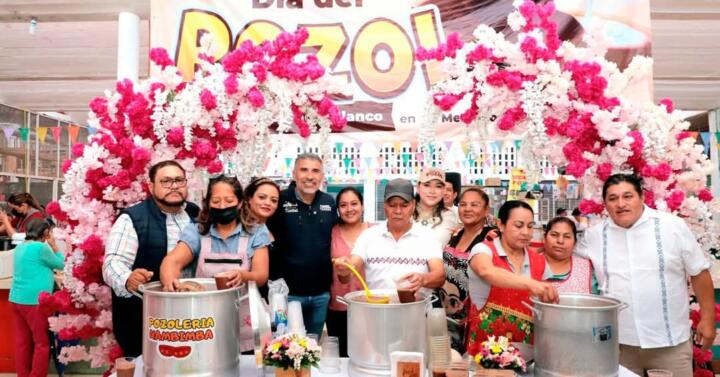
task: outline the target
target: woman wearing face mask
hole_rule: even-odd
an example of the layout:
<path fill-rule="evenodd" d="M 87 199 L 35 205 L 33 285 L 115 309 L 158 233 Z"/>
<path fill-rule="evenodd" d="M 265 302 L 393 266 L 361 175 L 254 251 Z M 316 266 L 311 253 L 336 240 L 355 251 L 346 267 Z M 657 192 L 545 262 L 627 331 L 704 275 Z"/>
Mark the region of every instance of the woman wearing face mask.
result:
<path fill-rule="evenodd" d="M 546 280 L 553 284 L 559 293 L 598 293 L 597 284 L 594 278 L 591 261 L 573 254 L 577 240 L 575 223 L 567 217 L 556 217 L 547 224 L 544 240 L 544 255 L 548 266 L 553 275 Z"/>
<path fill-rule="evenodd" d="M 269 265 L 267 246 L 270 242 L 266 226 L 262 224 L 252 224 L 242 221 L 249 217 L 241 215 L 239 210 L 243 201 L 243 190 L 236 178 L 222 175 L 210 180 L 202 209 L 199 215 L 197 224 L 190 224 L 183 231 L 177 245 L 164 259 L 160 268 L 160 280 L 165 291 L 176 291 L 179 287 L 179 280 L 182 270 L 192 264 L 196 266 L 194 277 L 200 278 L 211 278 L 220 273 L 224 273 L 229 279 L 229 285 L 235 287 L 246 281 L 255 281 L 259 287 L 267 282 Z M 240 345 L 242 351 L 250 351 L 253 347 L 252 329 L 245 323 L 240 330 Z M 240 310 L 241 319 L 250 313 L 245 300 Z"/>
<path fill-rule="evenodd" d="M 40 311 L 38 304 L 39 295 L 43 292 L 52 293 L 54 280 L 53 271 L 64 268 L 64 258 L 58 249 L 52 234 L 52 226 L 42 219 L 31 219 L 26 224 L 26 242 L 17 246 L 13 262 L 14 270 L 12 285 L 10 291 L 9 298 L 15 319 L 16 370 L 19 376 L 47 376 L 49 360 L 48 317 Z"/>
<path fill-rule="evenodd" d="M 371 225 L 363 220 L 363 198 L 360 192 L 352 187 L 345 187 L 337 194 L 337 205 L 339 216 L 339 223 L 333 227 L 331 235 L 331 258 L 349 257 L 357 239 L 364 230 Z M 352 279 L 347 283 L 341 282 L 337 275 L 337 268 L 333 276 L 333 282 L 330 289 L 331 295 L 326 322 L 328 329 L 328 335 L 338 337 L 340 346 L 340 357 L 347 357 L 347 307 L 337 302 L 336 298 L 354 291 L 363 290 L 362 286 L 357 279 Z M 361 269 L 360 273 L 365 272 Z"/>
<path fill-rule="evenodd" d="M 477 244 L 483 242 L 490 231 L 496 228 L 486 223 L 489 209 L 489 197 L 480 187 L 469 187 L 461 194 L 459 200 L 458 212 L 463 228 L 451 238 L 443 253 L 446 277 L 445 283 L 439 291 L 439 295 L 447 316 L 451 320 L 448 324 L 452 347 L 462 355 L 465 351 L 465 324 L 470 303 L 468 293 L 468 259 L 470 250 Z"/>
<path fill-rule="evenodd" d="M 456 215 L 451 211 L 445 208 L 443 200 L 445 189 L 445 174 L 441 169 L 433 168 L 427 168 L 422 171 L 417 185 L 416 204 L 413 216 L 414 221 L 419 224 L 432 230 L 435 236 L 443 247 L 447 244 L 452 234 L 458 226 L 458 220 Z"/>
<path fill-rule="evenodd" d="M 45 220 L 45 216 L 40 206 L 32 195 L 28 193 L 15 193 L 10 196 L 7 201 L 12 217 L 11 220 L 5 212 L 0 211 L 0 233 L 5 233 L 8 237 L 12 237 L 14 233 L 25 233 L 27 224 L 31 220 L 36 219 Z"/>
<path fill-rule="evenodd" d="M 527 248 L 532 237 L 534 222 L 532 209 L 527 203 L 515 200 L 504 202 L 498 213 L 500 236 L 492 241 L 486 241 L 473 247 L 469 258 L 472 271 L 469 275 L 469 281 L 471 304 L 468 321 L 467 352 L 473 356 L 479 352 L 481 343 L 491 336 L 508 336 L 511 342 L 533 343 L 532 313 L 522 302 L 530 303 L 529 297 L 533 295 L 546 302 L 556 302 L 559 298 L 553 285 L 540 281 L 549 276 L 543 256 Z"/>

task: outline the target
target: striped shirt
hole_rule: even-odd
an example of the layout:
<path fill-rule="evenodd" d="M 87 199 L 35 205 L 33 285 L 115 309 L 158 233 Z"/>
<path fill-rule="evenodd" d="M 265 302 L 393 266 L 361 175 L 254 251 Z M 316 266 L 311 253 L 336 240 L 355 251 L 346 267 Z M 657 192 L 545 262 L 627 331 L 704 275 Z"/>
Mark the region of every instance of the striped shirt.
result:
<path fill-rule="evenodd" d="M 119 297 L 132 297 L 126 288 L 126 282 L 132 271 L 138 248 L 138 238 L 129 214 L 121 214 L 113 225 L 106 241 L 105 258 L 103 265 L 103 278 Z M 180 237 L 182 229 L 192 221 L 189 216 L 184 210 L 177 213 L 171 213 L 163 212 L 166 216 L 167 242 L 167 252 L 173 251 Z"/>

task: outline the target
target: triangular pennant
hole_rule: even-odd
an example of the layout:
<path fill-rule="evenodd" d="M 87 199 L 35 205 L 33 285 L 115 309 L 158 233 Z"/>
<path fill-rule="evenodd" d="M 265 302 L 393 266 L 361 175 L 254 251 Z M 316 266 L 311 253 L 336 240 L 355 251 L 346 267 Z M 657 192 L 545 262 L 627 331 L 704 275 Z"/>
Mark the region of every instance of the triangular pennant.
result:
<path fill-rule="evenodd" d="M 403 166 L 408 166 L 408 163 L 410 159 L 410 154 L 408 153 L 404 153 L 402 154 Z"/>
<path fill-rule="evenodd" d="M 48 127 L 38 127 L 36 131 L 37 132 L 37 136 L 41 144 L 44 144 L 47 135 L 48 129 Z"/>
<path fill-rule="evenodd" d="M 349 158 L 344 158 L 343 161 L 345 168 L 348 169 L 350 165 L 351 159 Z"/>
<path fill-rule="evenodd" d="M 76 144 L 80 129 L 80 127 L 75 125 L 73 125 L 68 127 L 69 134 L 71 139 L 71 144 Z"/>
<path fill-rule="evenodd" d="M 285 166 L 288 170 L 292 161 L 292 158 L 285 158 Z"/>
<path fill-rule="evenodd" d="M 15 126 L 10 126 L 8 127 L 3 127 L 3 132 L 5 137 L 9 142 L 9 140 L 15 132 L 16 128 Z"/>
<path fill-rule="evenodd" d="M 20 137 L 20 139 L 26 142 L 27 142 L 29 135 L 29 128 L 23 127 L 22 127 L 18 129 Z"/>
<path fill-rule="evenodd" d="M 521 140 L 515 140 L 514 142 L 516 150 L 519 150 L 521 147 Z"/>
<path fill-rule="evenodd" d="M 446 141 L 445 143 L 444 141 L 445 148 L 446 146 L 446 151 L 449 151 L 451 149 L 452 145 L 453 142 L 451 141 Z"/>
<path fill-rule="evenodd" d="M 365 157 L 364 160 L 366 169 L 369 169 L 371 166 L 372 158 L 370 157 Z"/>
<path fill-rule="evenodd" d="M 335 150 L 339 153 L 341 152 L 343 147 L 343 143 L 341 142 L 336 142 L 335 145 Z"/>
<path fill-rule="evenodd" d="M 707 154 L 709 153 L 710 143 L 710 137 L 709 132 L 703 132 L 699 134 L 701 136 L 704 148 L 704 153 Z"/>
<path fill-rule="evenodd" d="M 400 153 L 401 151 L 401 147 L 402 143 L 398 141 L 399 142 L 395 142 L 394 145 L 395 151 L 396 153 Z"/>
<path fill-rule="evenodd" d="M 720 132 L 715 132 L 716 142 L 719 143 L 720 143 Z"/>
<path fill-rule="evenodd" d="M 56 127 L 51 127 L 51 132 L 53 137 L 56 142 L 60 142 L 61 128 L 60 126 L 54 126 Z"/>
<path fill-rule="evenodd" d="M 93 135 L 97 133 L 97 129 L 93 127 L 88 127 L 88 133 L 89 135 Z"/>

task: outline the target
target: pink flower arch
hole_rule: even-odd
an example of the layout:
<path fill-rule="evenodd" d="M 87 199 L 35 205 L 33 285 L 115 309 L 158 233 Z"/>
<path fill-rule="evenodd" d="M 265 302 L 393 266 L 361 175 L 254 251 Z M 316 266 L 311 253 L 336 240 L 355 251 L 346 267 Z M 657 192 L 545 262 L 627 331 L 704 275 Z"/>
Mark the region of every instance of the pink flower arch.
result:
<path fill-rule="evenodd" d="M 557 25 L 549 19 L 555 11 L 554 2 L 538 3 L 526 0 L 508 18 L 508 25 L 519 34 L 516 41 L 511 41 L 485 24 L 474 30 L 472 42 L 464 43 L 455 33 L 434 49 L 417 48 L 416 55 L 419 61 L 438 60 L 446 77 L 432 87 L 428 97 L 420 144 L 426 151 L 431 149 L 433 130 L 442 112 L 453 111 L 471 129 L 478 130 L 468 135 L 481 135 L 477 141 L 510 136 L 522 138 L 521 158 L 530 178 L 538 179 L 539 163 L 544 160 L 562 168 L 584 184 L 584 196 L 579 207 L 582 212 L 598 214 L 604 211 L 601 195 L 602 183 L 611 175 L 617 173 L 635 173 L 644 179 L 645 202 L 652 208 L 675 213 L 684 218 L 706 250 L 720 246 L 720 233 L 712 217 L 720 208 L 704 182 L 714 167 L 687 131 L 688 125 L 674 109 L 672 102 L 665 98 L 658 104 L 634 102 L 626 98 L 626 90 L 650 71 L 652 61 L 645 57 L 636 57 L 623 72 L 604 58 L 606 47 L 591 32 L 585 35 L 585 48 L 559 40 Z"/>
<path fill-rule="evenodd" d="M 64 347 L 60 353 L 60 362 L 88 361 L 93 368 L 107 366 L 122 353 L 112 334 L 110 289 L 101 279 L 105 239 L 119 211 L 146 198 L 148 194 L 146 179 L 148 169 L 153 163 L 168 159 L 178 160 L 188 172 L 191 187 L 201 188 L 202 172 L 217 173 L 225 170 L 228 162 L 233 164 L 233 171 L 242 181 L 261 173 L 264 162 L 271 150 L 270 127 L 274 125 L 279 133 L 294 131 L 305 137 L 313 133 L 325 135 L 344 127 L 346 120 L 330 99 L 332 95 L 345 94 L 345 85 L 327 74 L 314 55 L 299 58 L 300 48 L 309 35 L 306 30 L 300 29 L 294 33 L 283 33 L 274 40 L 255 45 L 248 41 L 229 53 L 219 62 L 214 62 L 208 50 L 201 53 L 200 69 L 191 83 L 185 81 L 164 49 L 151 49 L 150 58 L 159 68 L 159 74 L 137 84 L 128 80 L 118 81 L 114 91 L 90 101 L 90 124 L 99 131 L 86 142 L 72 147 L 73 160 L 64 161 L 62 168 L 65 178 L 62 198 L 47 205 L 47 211 L 61 223 L 57 233 L 68 245 L 63 289 L 53 295 L 45 294 L 40 297 L 40 306 L 49 316 L 50 328 L 62 340 L 96 340 L 95 345 Z"/>

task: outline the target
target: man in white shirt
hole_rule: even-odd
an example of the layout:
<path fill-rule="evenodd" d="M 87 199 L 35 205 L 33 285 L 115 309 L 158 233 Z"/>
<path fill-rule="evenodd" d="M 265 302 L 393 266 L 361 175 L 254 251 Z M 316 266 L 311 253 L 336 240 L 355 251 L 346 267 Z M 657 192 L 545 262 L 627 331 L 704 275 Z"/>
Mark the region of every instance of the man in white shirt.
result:
<path fill-rule="evenodd" d="M 384 209 L 387 219 L 386 223 L 366 229 L 358 238 L 350 257 L 341 258 L 340 261 L 350 263 L 357 269 L 365 267 L 365 279 L 370 289 L 394 289 L 396 285 L 394 279 L 403 279 L 409 282 L 408 290 L 416 291 L 422 288 L 439 288 L 444 284 L 445 276 L 441 245 L 428 229 L 414 222 L 412 218 L 415 204 L 412 184 L 406 179 L 393 179 L 386 187 L 384 197 Z M 343 281 L 347 281 L 351 271 L 341 264 L 337 264 L 338 277 Z"/>
<path fill-rule="evenodd" d="M 668 369 L 676 376 L 692 377 L 692 353 L 687 281 L 689 277 L 700 306 L 701 318 L 697 328 L 697 341 L 707 351 L 715 338 L 715 311 L 713 286 L 708 270 L 710 263 L 685 222 L 677 216 L 649 208 L 643 204 L 642 180 L 634 175 L 615 174 L 606 181 L 603 188 L 603 198 L 609 218 L 587 230 L 577 249 L 578 254 L 591 258 L 602 295 L 614 297 L 630 305 L 619 312 L 620 363 L 640 376 L 646 369 Z"/>

